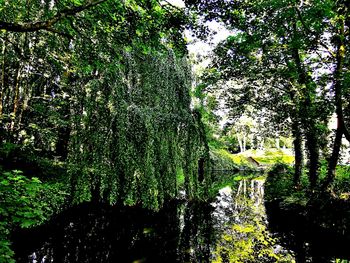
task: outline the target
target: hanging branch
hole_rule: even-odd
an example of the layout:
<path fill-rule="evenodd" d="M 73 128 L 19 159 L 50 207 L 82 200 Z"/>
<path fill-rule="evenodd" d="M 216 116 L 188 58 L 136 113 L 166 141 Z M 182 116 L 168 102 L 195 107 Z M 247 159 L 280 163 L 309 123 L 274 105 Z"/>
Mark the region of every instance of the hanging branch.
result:
<path fill-rule="evenodd" d="M 0 30 L 6 30 L 12 32 L 33 32 L 41 30 L 44 30 L 52 32 L 61 34 L 52 27 L 57 23 L 63 19 L 68 17 L 73 16 L 85 10 L 98 5 L 108 0 L 92 0 L 83 5 L 72 8 L 65 9 L 55 15 L 51 18 L 45 21 L 30 22 L 24 23 L 14 23 L 10 22 L 0 21 Z"/>

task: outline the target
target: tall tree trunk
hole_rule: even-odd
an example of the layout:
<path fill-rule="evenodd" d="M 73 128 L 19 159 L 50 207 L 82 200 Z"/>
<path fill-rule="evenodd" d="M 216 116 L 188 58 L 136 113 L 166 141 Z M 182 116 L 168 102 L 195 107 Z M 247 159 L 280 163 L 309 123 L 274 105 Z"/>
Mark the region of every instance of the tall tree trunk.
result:
<path fill-rule="evenodd" d="M 297 186 L 300 184 L 300 180 L 302 172 L 303 164 L 303 160 L 302 141 L 302 135 L 300 129 L 299 124 L 297 120 L 293 120 L 292 127 L 292 132 L 294 139 L 293 143 L 294 147 L 295 163 L 295 167 L 293 181 L 294 185 Z"/>
<path fill-rule="evenodd" d="M 13 110 L 12 114 L 13 114 L 10 128 L 11 132 L 14 130 L 16 119 L 17 112 L 19 105 L 20 89 L 21 75 L 22 67 L 21 62 L 19 62 L 17 70 L 15 82 L 15 86 L 13 104 Z"/>
<path fill-rule="evenodd" d="M 239 135 L 237 133 L 237 136 L 236 134 L 238 142 L 239 144 L 241 154 L 243 151 L 243 142 Z"/>
<path fill-rule="evenodd" d="M 344 62 L 345 48 L 343 37 L 344 37 L 344 20 L 339 31 L 339 37 L 336 57 L 337 65 L 334 73 L 335 77 L 334 89 L 335 97 L 335 102 L 337 118 L 337 125 L 336 134 L 333 145 L 332 153 L 329 159 L 327 175 L 324 181 L 322 186 L 325 190 L 333 181 L 335 177 L 336 167 L 340 154 L 341 145 L 342 139 L 345 129 L 343 112 L 342 93 L 343 66 Z"/>
<path fill-rule="evenodd" d="M 247 151 L 246 150 L 246 140 L 247 138 L 244 134 L 242 139 L 243 141 L 243 152 Z"/>
<path fill-rule="evenodd" d="M 293 180 L 294 186 L 298 187 L 300 184 L 300 180 L 302 172 L 303 166 L 303 158 L 302 137 L 302 133 L 300 125 L 300 114 L 298 108 L 298 104 L 300 103 L 298 98 L 296 95 L 296 91 L 293 87 L 291 79 L 289 87 L 288 85 L 289 91 L 289 95 L 291 100 L 294 104 L 295 106 L 291 109 L 290 113 L 291 111 L 290 117 L 292 121 L 292 134 L 294 139 L 293 141 L 294 151 L 295 163 Z"/>
<path fill-rule="evenodd" d="M 280 138 L 278 137 L 279 138 L 275 138 L 275 144 L 277 149 L 280 149 Z"/>
<path fill-rule="evenodd" d="M 308 170 L 308 175 L 311 189 L 315 188 L 317 183 L 318 178 L 319 160 L 319 153 L 318 144 L 317 140 L 316 135 L 313 131 L 309 131 L 306 135 L 306 144 L 308 152 L 309 158 Z"/>
<path fill-rule="evenodd" d="M 304 67 L 300 57 L 299 51 L 297 47 L 292 47 L 291 52 L 292 57 L 294 61 L 298 75 L 298 82 L 301 87 L 300 91 L 304 99 L 300 103 L 303 113 L 300 117 L 303 125 L 305 125 L 306 147 L 308 151 L 309 163 L 309 176 L 310 188 L 315 188 L 318 178 L 319 160 L 319 144 L 317 134 L 317 130 L 315 116 L 313 107 L 312 102 L 312 98 L 315 92 L 315 90 L 312 84 L 312 79 L 307 73 Z M 296 21 L 293 25 L 295 34 L 297 32 Z"/>
<path fill-rule="evenodd" d="M 5 89 L 6 83 L 5 79 L 6 73 L 5 75 L 6 63 L 6 49 L 8 42 L 7 34 L 5 34 L 5 40 L 3 41 L 2 54 L 2 65 L 1 78 L 0 95 L 0 115 L 2 115 L 3 107 L 3 94 Z"/>

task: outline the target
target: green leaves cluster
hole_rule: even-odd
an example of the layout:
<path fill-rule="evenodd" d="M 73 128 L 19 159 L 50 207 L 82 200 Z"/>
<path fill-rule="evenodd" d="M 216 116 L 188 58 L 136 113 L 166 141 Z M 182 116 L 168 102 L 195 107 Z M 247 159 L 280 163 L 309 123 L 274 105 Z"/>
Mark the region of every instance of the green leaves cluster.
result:
<path fill-rule="evenodd" d="M 67 149 L 57 149 L 59 144 L 67 145 L 69 130 L 69 110 L 70 98 L 75 92 L 73 87 L 83 85 L 92 79 L 99 80 L 98 72 L 103 72 L 107 67 L 112 73 L 112 66 L 118 72 L 118 67 L 122 66 L 123 52 L 137 49 L 142 54 L 147 54 L 156 51 L 166 53 L 168 48 L 172 48 L 177 55 L 182 56 L 186 53 L 182 35 L 184 18 L 181 10 L 173 9 L 167 5 L 162 5 L 155 1 L 125 1 L 103 0 L 89 1 L 80 1 L 40 2 L 34 1 L 1 1 L 0 26 L 1 30 L 0 35 L 1 48 L 0 55 L 1 70 L 0 79 L 0 120 L 3 127 L 0 132 L 4 141 L 19 142 L 53 156 L 60 156 L 65 160 Z M 26 139 L 18 135 L 22 133 L 26 133 Z M 42 21 L 45 26 L 36 28 Z M 39 127 L 34 130 L 27 127 Z"/>
<path fill-rule="evenodd" d="M 158 209 L 164 201 L 177 195 L 180 189 L 185 188 L 188 198 L 196 196 L 199 188 L 197 159 L 206 151 L 199 115 L 192 112 L 189 92 L 191 85 L 190 69 L 184 57 L 187 53 L 182 35 L 186 18 L 181 10 L 161 1 L 148 0 L 134 1 L 101 0 L 27 1 L 0 1 L 0 69 L 0 146 L 16 145 L 15 149 L 29 154 L 31 158 L 18 158 L 19 162 L 29 160 L 40 163 L 47 159 L 46 164 L 60 164 L 56 170 L 67 168 L 69 174 L 63 184 L 64 189 L 69 188 L 71 204 L 87 200 L 134 205 L 141 204 L 146 207 Z M 20 177 L 20 184 L 14 188 L 10 184 L 4 193 L 10 208 L 16 200 L 30 196 L 33 203 L 23 203 L 19 211 L 11 209 L 8 222 L 24 226 L 36 224 L 46 218 L 42 211 L 62 206 L 66 196 L 57 189 L 59 185 L 57 175 L 43 173 L 39 175 L 48 190 L 44 192 L 41 183 Z M 4 186 L 10 181 L 17 176 L 10 172 L 4 180 Z M 183 170 L 183 182 L 176 177 Z M 37 199 L 40 192 L 43 198 Z M 52 192 L 51 198 L 46 194 Z"/>
<path fill-rule="evenodd" d="M 190 107 L 190 98 L 189 91 L 191 83 L 190 71 L 186 60 L 177 58 L 170 50 L 167 54 L 155 53 L 147 55 L 137 52 L 124 52 L 124 61 L 119 70 L 103 73 L 99 81 L 91 81 L 77 91 L 72 109 L 74 113 L 73 135 L 71 139 L 69 162 L 71 169 L 71 180 L 75 198 L 77 202 L 91 198 L 106 201 L 111 203 L 120 202 L 130 204 L 136 204 L 140 203 L 144 206 L 157 209 L 166 200 L 176 196 L 180 188 L 176 176 L 179 169 L 184 171 L 186 192 L 190 198 L 196 193 L 197 175 L 197 160 L 201 152 L 202 141 L 199 132 L 197 119 L 193 116 Z"/>
<path fill-rule="evenodd" d="M 191 128 L 195 133 L 199 122 L 191 115 L 189 91 L 191 80 L 187 64 L 182 58 L 186 52 L 182 35 L 185 18 L 183 12 L 168 4 L 147 0 L 138 1 L 88 0 L 84 1 L 36 2 L 31 1 L 3 2 L 0 18 L 0 39 L 4 45 L 0 55 L 2 69 L 0 95 L 1 138 L 3 144 L 13 143 L 37 156 L 68 163 L 72 200 L 77 202 L 95 197 L 113 203 L 117 200 L 133 204 L 139 201 L 150 207 L 156 207 L 166 198 L 174 196 L 178 189 L 175 177 L 176 171 L 180 169 L 184 158 L 190 163 L 199 155 L 193 151 L 190 156 L 184 156 L 184 149 L 193 149 L 198 146 L 200 138 L 189 145 L 183 142 L 189 141 Z M 196 170 L 192 164 L 185 167 L 188 173 Z M 186 179 L 188 189 L 192 188 Z"/>
<path fill-rule="evenodd" d="M 17 170 L 9 172 L 2 172 L 1 185 L 1 213 L 2 217 L 5 222 L 10 222 L 23 227 L 27 227 L 34 224 L 43 219 L 44 215 L 42 210 L 43 204 L 38 202 L 38 197 L 41 190 L 41 182 L 36 178 L 29 179 L 22 175 L 22 172 Z"/>
<path fill-rule="evenodd" d="M 20 227 L 25 228 L 31 227 L 39 224 L 48 219 L 52 214 L 57 213 L 61 210 L 65 201 L 67 195 L 62 184 L 56 183 L 57 184 L 51 183 L 52 184 L 42 183 L 37 177 L 29 178 L 24 176 L 22 171 L 16 170 L 10 171 L 1 171 L 0 184 L 0 262 L 14 262 L 12 259 L 13 253 L 9 239 L 10 232 Z"/>
<path fill-rule="evenodd" d="M 288 0 L 282 1 L 269 0 L 263 1 L 188 1 L 191 11 L 203 15 L 203 21 L 214 19 L 223 23 L 232 31 L 232 35 L 217 46 L 212 64 L 208 71 L 208 76 L 204 81 L 207 85 L 221 87 L 223 82 L 214 82 L 219 80 L 232 81 L 226 90 L 230 95 L 226 101 L 227 107 L 231 108 L 232 116 L 238 116 L 242 110 L 252 106 L 258 111 L 266 114 L 262 117 L 273 121 L 275 129 L 281 132 L 292 132 L 296 156 L 296 165 L 295 184 L 300 180 L 302 161 L 302 152 L 301 145 L 305 144 L 308 162 L 308 172 L 311 188 L 319 183 L 320 159 L 329 159 L 327 180 L 322 184 L 325 188 L 335 177 L 335 168 L 339 158 L 341 141 L 343 135 L 349 140 L 350 136 L 347 125 L 347 114 L 348 104 L 347 100 L 348 88 L 346 77 L 349 70 L 349 9 L 345 1 L 333 1 L 325 0 L 301 1 Z M 339 121 L 335 131 L 329 131 L 328 122 L 335 113 Z M 335 138 L 328 135 L 336 135 Z"/>

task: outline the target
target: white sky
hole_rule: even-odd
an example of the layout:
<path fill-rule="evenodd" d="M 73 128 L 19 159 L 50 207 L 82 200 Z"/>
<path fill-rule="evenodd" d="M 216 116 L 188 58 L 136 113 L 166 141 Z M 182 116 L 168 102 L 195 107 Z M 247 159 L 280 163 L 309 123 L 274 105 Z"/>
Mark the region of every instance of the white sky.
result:
<path fill-rule="evenodd" d="M 173 5 L 181 8 L 184 8 L 185 6 L 184 2 L 181 0 L 168 0 L 166 1 Z"/>
<path fill-rule="evenodd" d="M 229 35 L 234 34 L 228 30 L 222 25 L 215 21 L 207 22 L 207 25 L 212 32 L 216 32 L 212 36 L 208 36 L 208 40 L 202 41 L 193 36 L 192 35 L 191 31 L 185 30 L 185 36 L 189 44 L 187 45 L 190 57 L 199 58 L 200 60 L 193 64 L 193 68 L 194 72 L 199 72 L 205 68 L 210 63 L 211 59 L 210 53 L 211 53 L 216 45 L 221 41 L 226 39 Z M 222 119 L 220 122 L 220 125 L 222 128 L 227 121 L 227 109 L 220 109 L 216 114 L 220 115 Z M 186 6 L 182 0 L 167 0 L 167 2 L 178 7 L 183 8 Z"/>
<path fill-rule="evenodd" d="M 204 42 L 194 38 L 190 35 L 192 35 L 190 31 L 185 32 L 185 35 L 189 42 L 188 45 L 189 52 L 190 54 L 199 55 L 207 55 L 213 48 L 217 43 L 225 39 L 230 33 L 230 32 L 217 22 L 212 21 L 207 24 L 209 27 L 213 32 L 217 32 L 218 33 L 214 35 L 212 39 L 209 39 Z M 167 0 L 163 2 L 167 2 L 173 5 L 182 8 L 186 7 L 183 1 L 184 0 Z"/>
<path fill-rule="evenodd" d="M 204 41 L 200 41 L 197 39 L 192 37 L 190 32 L 189 31 L 185 32 L 187 38 L 189 42 L 188 47 L 190 53 L 198 54 L 199 53 L 208 54 L 215 46 L 217 44 L 221 41 L 225 39 L 230 35 L 230 31 L 228 30 L 217 22 L 213 21 L 207 23 L 208 26 L 211 31 L 216 33 L 212 36 L 212 39 L 209 35 L 208 37 L 209 38 Z"/>

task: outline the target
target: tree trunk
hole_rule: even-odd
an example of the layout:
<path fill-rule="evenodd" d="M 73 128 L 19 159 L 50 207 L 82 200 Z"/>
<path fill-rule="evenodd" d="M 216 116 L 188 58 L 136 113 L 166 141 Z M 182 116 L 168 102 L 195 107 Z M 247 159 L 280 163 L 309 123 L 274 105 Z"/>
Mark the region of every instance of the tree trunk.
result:
<path fill-rule="evenodd" d="M 243 152 L 247 151 L 246 150 L 246 137 L 244 134 L 242 139 L 243 141 Z"/>
<path fill-rule="evenodd" d="M 318 178 L 319 160 L 319 152 L 317 139 L 315 133 L 311 130 L 306 136 L 306 142 L 309 158 L 309 162 L 308 169 L 309 167 L 308 175 L 311 189 L 315 188 L 317 183 Z"/>
<path fill-rule="evenodd" d="M 12 114 L 13 114 L 10 128 L 11 132 L 14 130 L 16 119 L 17 111 L 19 106 L 20 88 L 21 76 L 22 66 L 20 62 L 19 62 L 16 75 L 15 84 L 15 92 L 13 102 L 13 110 Z"/>
<path fill-rule="evenodd" d="M 336 131 L 336 134 L 333 147 L 332 154 L 329 159 L 328 166 L 327 175 L 322 185 L 322 188 L 325 189 L 334 181 L 336 169 L 336 165 L 337 165 L 340 154 L 341 143 L 343 135 L 343 130 L 340 126 L 339 119 L 338 121 L 338 127 Z"/>
<path fill-rule="evenodd" d="M 299 127 L 298 121 L 294 120 L 292 124 L 292 132 L 294 139 L 293 143 L 294 147 L 295 163 L 294 177 L 293 180 L 295 186 L 297 186 L 300 184 L 300 180 L 302 172 L 303 164 L 303 160 L 302 141 L 302 136 Z"/>
<path fill-rule="evenodd" d="M 6 61 L 5 56 L 6 58 L 6 47 L 8 43 L 7 34 L 5 36 L 5 40 L 3 41 L 2 56 L 3 56 L 2 63 L 1 79 L 0 94 L 0 116 L 2 115 L 3 107 L 3 93 L 5 89 L 5 77 Z"/>
<path fill-rule="evenodd" d="M 302 172 L 303 166 L 303 158 L 302 137 L 302 133 L 300 125 L 300 115 L 298 109 L 298 104 L 300 103 L 296 95 L 296 91 L 294 90 L 292 85 L 289 85 L 289 94 L 291 101 L 296 105 L 292 108 L 291 112 L 290 117 L 292 121 L 292 133 L 294 140 L 293 139 L 294 152 L 295 162 L 294 173 L 293 182 L 295 187 L 298 187 L 300 184 L 300 180 Z"/>
<path fill-rule="evenodd" d="M 334 141 L 332 152 L 328 163 L 328 167 L 327 176 L 324 181 L 322 186 L 324 190 L 332 183 L 335 177 L 336 167 L 340 155 L 340 151 L 342 140 L 343 135 L 346 128 L 345 128 L 343 112 L 342 93 L 342 88 L 343 70 L 345 47 L 343 38 L 344 34 L 344 21 L 340 29 L 339 36 L 336 58 L 337 62 L 337 65 L 334 73 L 335 77 L 334 91 L 335 95 L 335 102 L 337 118 L 337 124 L 336 135 Z"/>
<path fill-rule="evenodd" d="M 297 47 L 292 47 L 291 51 L 292 57 L 295 63 L 298 76 L 297 80 L 301 87 L 300 92 L 303 97 L 303 99 L 300 103 L 302 115 L 300 115 L 300 119 L 305 127 L 306 141 L 306 146 L 308 151 L 309 163 L 309 176 L 310 188 L 315 188 L 318 179 L 319 159 L 319 146 L 317 134 L 317 129 L 315 117 L 315 109 L 313 109 L 312 101 L 314 96 L 315 90 L 312 84 L 312 79 L 307 73 L 302 63 L 300 56 L 299 51 Z M 294 31 L 297 32 L 296 23 L 294 23 Z"/>
<path fill-rule="evenodd" d="M 280 139 L 279 138 L 275 138 L 275 144 L 277 149 L 280 149 Z"/>
<path fill-rule="evenodd" d="M 237 140 L 239 144 L 241 154 L 243 151 L 243 143 L 239 135 L 237 133 Z"/>

